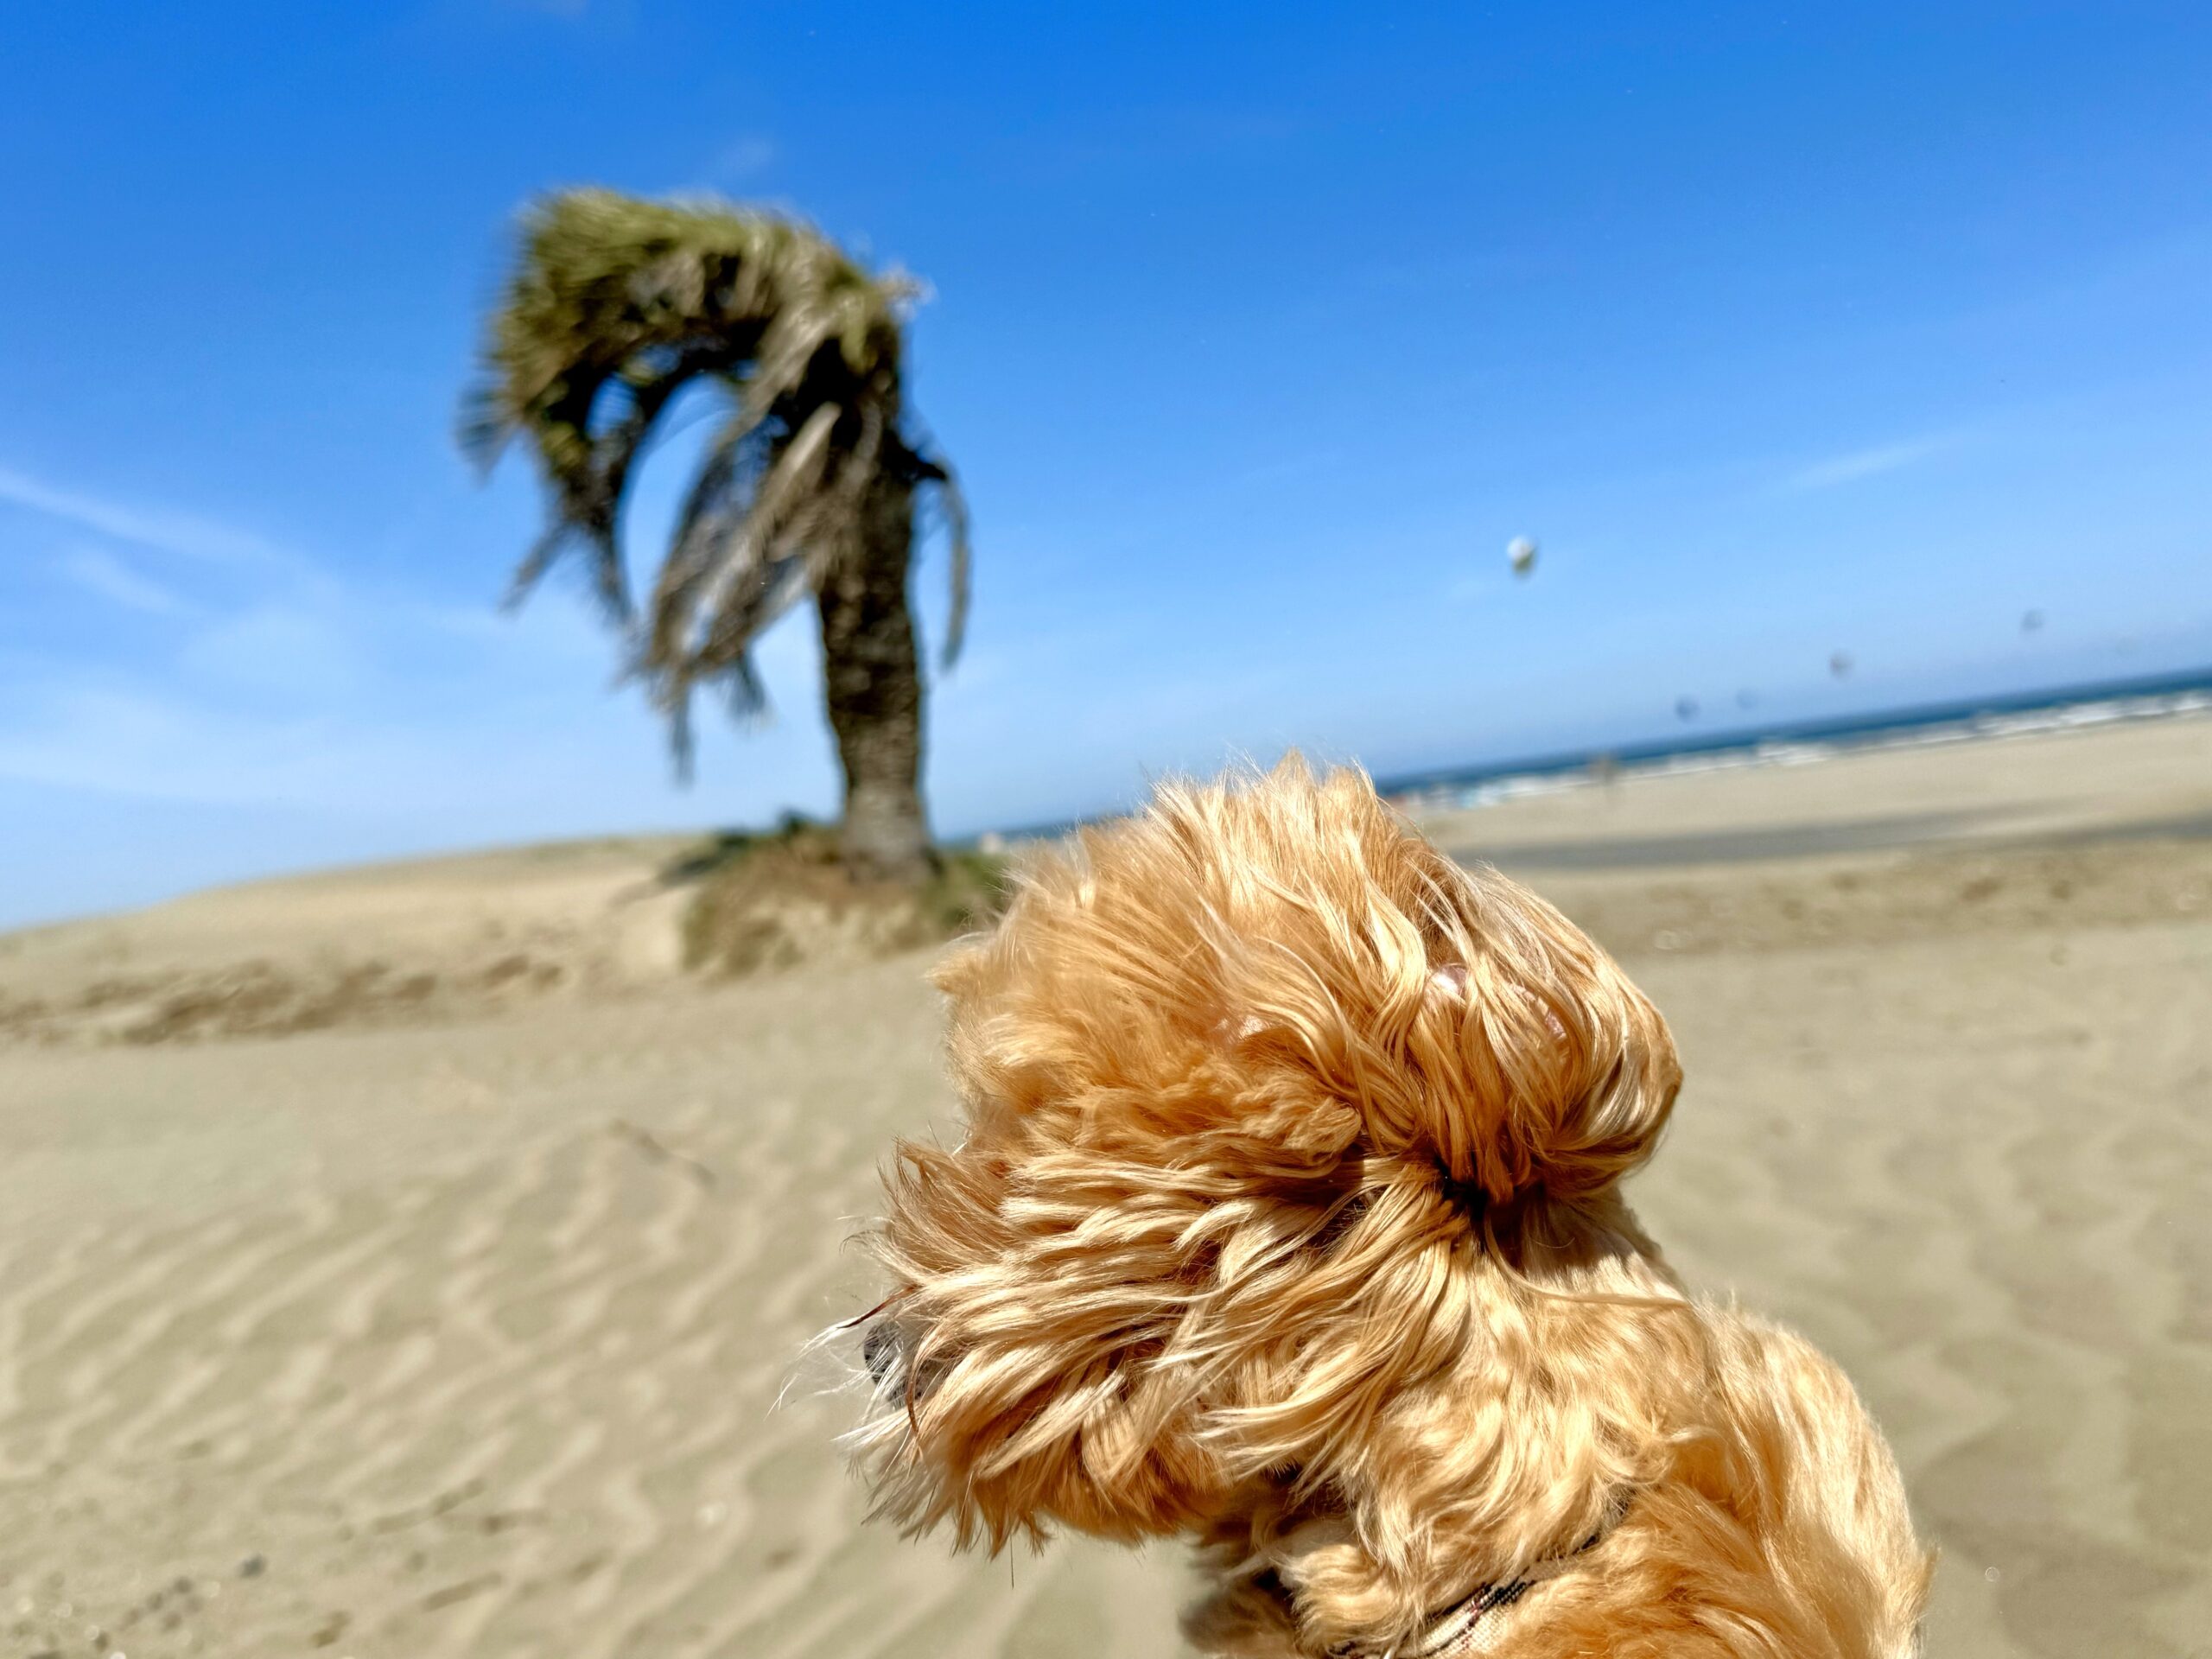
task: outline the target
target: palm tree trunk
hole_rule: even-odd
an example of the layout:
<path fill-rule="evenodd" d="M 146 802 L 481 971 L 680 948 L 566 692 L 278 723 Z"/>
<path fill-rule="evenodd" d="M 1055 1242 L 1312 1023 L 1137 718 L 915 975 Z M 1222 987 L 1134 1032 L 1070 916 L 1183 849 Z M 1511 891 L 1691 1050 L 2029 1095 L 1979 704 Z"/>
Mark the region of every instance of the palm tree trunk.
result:
<path fill-rule="evenodd" d="M 873 485 L 866 513 L 862 546 L 823 582 L 817 595 L 828 714 L 845 778 L 841 846 L 846 868 L 856 876 L 916 880 L 930 868 L 930 838 L 919 787 L 923 694 L 907 590 L 912 531 L 912 486 L 902 479 L 885 474 Z"/>

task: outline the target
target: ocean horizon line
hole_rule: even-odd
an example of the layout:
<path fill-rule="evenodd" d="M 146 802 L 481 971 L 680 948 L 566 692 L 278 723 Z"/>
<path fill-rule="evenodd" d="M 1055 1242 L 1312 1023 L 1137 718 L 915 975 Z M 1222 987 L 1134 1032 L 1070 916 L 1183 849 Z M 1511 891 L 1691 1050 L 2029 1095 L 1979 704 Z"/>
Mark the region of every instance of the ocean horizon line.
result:
<path fill-rule="evenodd" d="M 2064 683 L 2021 691 L 1892 705 L 1850 715 L 1739 725 L 1629 743 L 1535 753 L 1494 760 L 1381 774 L 1375 778 L 1377 792 L 1403 810 L 1439 810 L 1483 805 L 1529 794 L 1585 786 L 1623 775 L 1773 764 L 1808 763 L 1836 754 L 1889 747 L 1959 741 L 2212 710 L 2212 664 L 2164 674 Z M 1118 815 L 1108 812 L 957 837 L 951 845 L 975 847 L 1057 837 Z"/>

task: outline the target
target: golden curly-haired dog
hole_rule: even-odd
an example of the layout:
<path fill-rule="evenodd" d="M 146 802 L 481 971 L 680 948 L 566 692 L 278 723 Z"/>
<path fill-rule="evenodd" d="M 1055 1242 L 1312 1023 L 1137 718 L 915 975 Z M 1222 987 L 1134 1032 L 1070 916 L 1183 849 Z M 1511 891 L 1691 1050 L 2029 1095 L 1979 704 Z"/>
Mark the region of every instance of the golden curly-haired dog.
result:
<path fill-rule="evenodd" d="M 997 931 L 957 950 L 940 969 L 968 1136 L 957 1148 L 902 1145 L 875 1245 L 896 1285 L 864 1327 L 877 1402 L 855 1439 L 886 1514 L 993 1548 L 1062 1525 L 1119 1541 L 1183 1534 L 1197 1541 L 1211 1588 L 1185 1624 L 1202 1650 L 1243 1656 L 1512 1655 L 1888 1659 L 1911 1654 L 1929 1573 L 1889 1450 L 1838 1368 L 1789 1332 L 1686 1294 L 1621 1198 L 1620 1180 L 1653 1152 L 1681 1078 L 1665 1022 L 1611 961 L 1554 909 L 1497 874 L 1457 867 L 1389 810 L 1362 775 L 1289 765 L 1240 785 L 1165 787 L 1146 811 L 1032 864 Z"/>

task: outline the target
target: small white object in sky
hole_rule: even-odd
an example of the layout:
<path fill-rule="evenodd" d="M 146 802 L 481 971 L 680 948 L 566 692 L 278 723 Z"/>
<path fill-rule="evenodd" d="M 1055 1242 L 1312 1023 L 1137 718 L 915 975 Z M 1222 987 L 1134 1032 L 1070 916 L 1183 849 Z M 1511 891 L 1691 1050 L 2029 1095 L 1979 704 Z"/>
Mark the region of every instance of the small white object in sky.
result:
<path fill-rule="evenodd" d="M 1527 536 L 1512 538 L 1507 548 L 1507 557 L 1516 577 L 1526 577 L 1532 572 L 1538 552 L 1536 543 Z"/>

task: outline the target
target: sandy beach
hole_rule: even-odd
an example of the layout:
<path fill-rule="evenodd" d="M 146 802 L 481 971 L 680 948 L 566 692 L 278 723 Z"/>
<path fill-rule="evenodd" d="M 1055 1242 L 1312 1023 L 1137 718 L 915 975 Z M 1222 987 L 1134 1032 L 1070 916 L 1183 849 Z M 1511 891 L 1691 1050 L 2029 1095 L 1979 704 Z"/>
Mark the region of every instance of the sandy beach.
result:
<path fill-rule="evenodd" d="M 679 969 L 680 891 L 657 880 L 678 848 L 642 840 L 506 852 L 276 881 L 0 938 L 0 1654 L 423 1658 L 480 1656 L 1129 1659 L 1173 1653 L 1183 1567 L 1173 1548 L 1132 1554 L 1065 1540 L 1044 1555 L 982 1561 L 870 1528 L 832 1442 L 853 1409 L 792 1368 L 804 1338 L 869 1300 L 868 1272 L 842 1242 L 872 1208 L 877 1158 L 947 1116 L 925 955 L 707 984 Z M 1433 819 L 1440 842 L 1527 879 L 1614 948 L 1675 1024 L 1689 1077 L 1673 1131 L 1632 1194 L 1688 1276 L 1794 1323 L 1844 1361 L 1895 1441 L 1925 1531 L 1943 1548 L 1928 1650 L 1955 1659 L 2212 1655 L 2212 719 L 2198 718 L 1592 787 Z"/>

